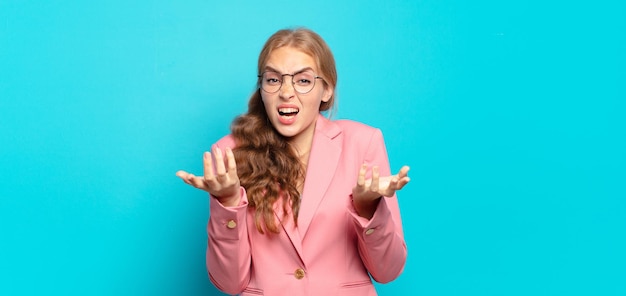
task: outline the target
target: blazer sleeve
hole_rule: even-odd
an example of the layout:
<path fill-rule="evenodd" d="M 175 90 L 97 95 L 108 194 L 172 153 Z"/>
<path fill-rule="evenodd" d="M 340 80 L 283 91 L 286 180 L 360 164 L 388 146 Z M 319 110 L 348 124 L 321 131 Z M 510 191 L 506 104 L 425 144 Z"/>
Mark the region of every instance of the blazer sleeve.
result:
<path fill-rule="evenodd" d="M 353 207 L 349 208 L 349 212 L 353 219 L 358 241 L 358 250 L 364 264 L 375 281 L 382 283 L 387 283 L 398 277 L 404 269 L 407 255 L 407 250 L 404 238 L 398 202 L 396 195 L 390 197 L 382 197 L 374 214 L 370 220 L 359 216 Z M 391 174 L 386 149 L 381 131 L 376 129 L 371 138 L 365 156 L 365 162 L 370 166 L 377 165 L 381 176 L 387 176 Z"/>
<path fill-rule="evenodd" d="M 207 227 L 208 239 L 208 244 L 206 254 L 206 263 L 211 282 L 220 290 L 228 294 L 237 294 L 241 293 L 250 281 L 251 259 L 250 241 L 249 241 L 247 221 L 247 209 L 248 201 L 245 189 L 240 187 L 241 201 L 239 205 L 235 207 L 225 207 L 217 201 L 215 197 L 210 196 L 210 215 Z M 221 144 L 225 141 L 220 141 L 217 146 L 225 146 Z"/>
<path fill-rule="evenodd" d="M 247 203 L 247 198 L 245 195 L 245 190 L 241 187 L 242 200 L 241 204 L 236 207 L 227 208 L 222 205 L 214 198 L 210 196 L 210 216 L 207 228 L 208 236 L 208 245 L 206 255 L 206 263 L 210 279 L 218 289 L 229 294 L 238 294 L 248 285 L 250 278 L 251 259 L 250 244 L 248 236 L 246 219 Z"/>

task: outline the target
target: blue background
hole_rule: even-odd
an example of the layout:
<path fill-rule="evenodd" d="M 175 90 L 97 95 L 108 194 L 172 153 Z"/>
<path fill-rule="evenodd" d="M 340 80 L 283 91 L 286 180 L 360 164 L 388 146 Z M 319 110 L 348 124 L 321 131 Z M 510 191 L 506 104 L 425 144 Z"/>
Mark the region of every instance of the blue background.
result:
<path fill-rule="evenodd" d="M 264 41 L 277 29 L 303 24 L 324 36 L 336 55 L 339 74 L 337 118 L 351 118 L 383 129 L 393 170 L 410 164 L 412 181 L 399 195 L 409 253 L 405 272 L 393 283 L 377 286 L 381 295 L 395 295 L 405 290 L 417 295 L 626 295 L 626 103 L 626 6 L 623 1 L 316 1 L 243 2 L 239 1 L 0 1 L 0 295 L 221 295 L 208 281 L 204 260 L 208 196 L 187 186 L 173 175 L 180 168 L 200 173 L 202 152 L 227 131 L 232 117 L 246 110 L 247 97 L 254 90 L 257 55 Z"/>

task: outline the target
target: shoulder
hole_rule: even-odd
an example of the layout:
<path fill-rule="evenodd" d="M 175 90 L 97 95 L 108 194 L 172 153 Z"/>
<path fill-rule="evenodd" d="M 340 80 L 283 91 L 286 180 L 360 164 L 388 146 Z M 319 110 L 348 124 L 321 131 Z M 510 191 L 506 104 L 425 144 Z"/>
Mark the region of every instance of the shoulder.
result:
<path fill-rule="evenodd" d="M 352 138 L 350 137 L 363 138 L 365 137 L 368 138 L 376 134 L 381 134 L 380 129 L 368 125 L 360 122 L 346 119 L 337 120 L 333 121 L 333 122 L 338 125 L 345 137 Z"/>
<path fill-rule="evenodd" d="M 381 130 L 363 123 L 351 120 L 333 120 L 332 123 L 339 131 L 340 129 L 339 136 L 335 139 L 339 144 L 340 142 L 344 152 L 360 159 L 364 159 L 378 163 L 383 162 L 380 160 L 373 161 L 379 157 L 386 158 L 385 143 Z"/>
<path fill-rule="evenodd" d="M 321 115 L 319 115 L 317 122 L 316 130 L 325 134 L 331 138 L 341 133 L 357 134 L 364 133 L 371 133 L 379 130 L 378 129 L 357 121 L 346 119 L 342 119 L 332 120 Z"/>
<path fill-rule="evenodd" d="M 362 146 L 367 144 L 371 142 L 377 142 L 382 141 L 382 133 L 380 129 L 368 125 L 360 122 L 346 119 L 339 120 L 335 120 L 331 121 L 340 131 L 341 137 L 343 139 L 344 145 L 355 145 Z"/>
<path fill-rule="evenodd" d="M 341 119 L 339 120 L 334 120 L 333 122 L 339 126 L 343 131 L 352 132 L 363 132 L 367 133 L 368 132 L 372 132 L 379 129 L 365 124 L 357 121 L 346 119 Z"/>
<path fill-rule="evenodd" d="M 234 138 L 231 134 L 229 134 L 223 137 L 215 143 L 218 147 L 222 149 L 227 147 L 230 148 L 234 148 L 236 145 Z"/>

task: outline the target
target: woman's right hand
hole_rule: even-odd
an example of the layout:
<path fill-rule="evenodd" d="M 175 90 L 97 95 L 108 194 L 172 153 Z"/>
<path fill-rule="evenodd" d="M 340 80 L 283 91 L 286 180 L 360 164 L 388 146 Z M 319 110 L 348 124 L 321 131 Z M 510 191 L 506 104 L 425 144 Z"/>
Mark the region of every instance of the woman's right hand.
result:
<path fill-rule="evenodd" d="M 230 207 L 239 205 L 241 197 L 240 194 L 240 182 L 237 173 L 235 158 L 231 148 L 226 148 L 225 155 L 227 160 L 224 160 L 224 155 L 219 147 L 212 145 L 212 153 L 208 152 L 204 152 L 204 176 L 197 176 L 182 170 L 175 174 L 186 183 L 194 187 L 208 192 L 220 202 L 223 206 Z M 215 160 L 215 164 L 213 164 L 213 156 Z"/>

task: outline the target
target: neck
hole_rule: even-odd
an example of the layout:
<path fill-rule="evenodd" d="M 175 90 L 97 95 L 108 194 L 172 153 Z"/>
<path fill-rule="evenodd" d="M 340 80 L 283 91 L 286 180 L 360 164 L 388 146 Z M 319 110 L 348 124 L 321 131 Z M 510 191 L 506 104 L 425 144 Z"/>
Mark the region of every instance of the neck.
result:
<path fill-rule="evenodd" d="M 311 149 L 312 139 L 311 139 L 305 143 L 301 143 L 297 144 L 292 142 L 291 145 L 292 143 L 293 150 L 295 154 L 304 166 L 306 168 L 308 161 Z"/>
<path fill-rule="evenodd" d="M 308 161 L 311 149 L 315 128 L 313 125 L 313 127 L 294 137 L 289 140 L 290 145 L 293 147 L 295 153 L 303 164 L 305 164 L 305 168 Z"/>
<path fill-rule="evenodd" d="M 308 141 L 308 145 L 304 145 L 301 143 L 298 144 L 293 141 L 290 141 L 291 146 L 300 163 L 301 167 L 302 173 L 303 174 L 299 179 L 296 186 L 299 193 L 302 194 L 304 185 L 304 178 L 306 174 L 310 154 L 312 140 Z"/>

